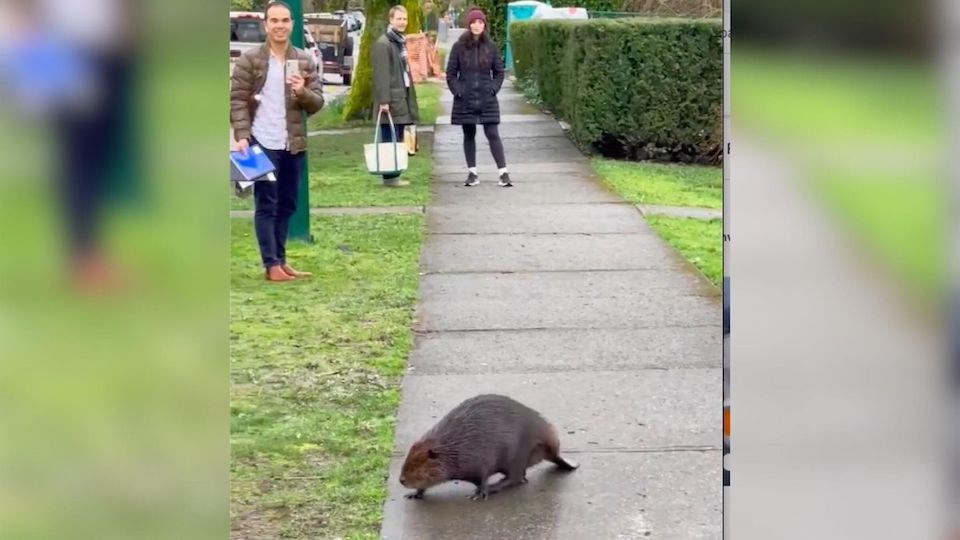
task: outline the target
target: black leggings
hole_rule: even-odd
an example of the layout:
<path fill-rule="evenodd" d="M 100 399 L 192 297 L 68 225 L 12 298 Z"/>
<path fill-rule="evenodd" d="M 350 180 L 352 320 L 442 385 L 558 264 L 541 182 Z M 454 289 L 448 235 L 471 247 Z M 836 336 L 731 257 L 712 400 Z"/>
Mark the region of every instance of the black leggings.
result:
<path fill-rule="evenodd" d="M 498 124 L 484 124 L 483 126 L 485 135 L 498 168 L 502 169 L 506 167 L 506 162 L 503 144 L 498 132 Z M 476 144 L 475 139 L 477 130 L 475 124 L 463 124 L 462 127 L 464 135 L 463 147 L 468 167 L 476 167 Z"/>

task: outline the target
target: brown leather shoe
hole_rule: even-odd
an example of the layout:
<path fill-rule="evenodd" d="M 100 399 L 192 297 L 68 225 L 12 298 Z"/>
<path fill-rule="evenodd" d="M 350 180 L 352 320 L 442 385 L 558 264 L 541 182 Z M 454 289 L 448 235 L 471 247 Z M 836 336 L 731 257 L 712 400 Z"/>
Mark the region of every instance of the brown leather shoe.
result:
<path fill-rule="evenodd" d="M 281 266 L 283 272 L 295 278 L 304 277 L 310 277 L 314 274 L 308 272 L 297 271 L 288 265 L 285 264 Z"/>
<path fill-rule="evenodd" d="M 268 281 L 291 281 L 295 279 L 294 277 L 288 274 L 282 269 L 280 265 L 276 265 L 267 269 L 265 273 L 265 279 Z"/>

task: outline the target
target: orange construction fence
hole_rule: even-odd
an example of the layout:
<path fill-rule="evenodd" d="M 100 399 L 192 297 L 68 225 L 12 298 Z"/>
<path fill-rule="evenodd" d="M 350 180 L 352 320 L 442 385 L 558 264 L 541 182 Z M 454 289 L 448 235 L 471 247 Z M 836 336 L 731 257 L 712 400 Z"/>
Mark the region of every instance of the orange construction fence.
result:
<path fill-rule="evenodd" d="M 409 34 L 405 36 L 408 59 L 414 82 L 422 82 L 430 78 L 437 78 L 445 76 L 439 62 L 438 57 L 437 49 L 426 34 L 421 32 L 417 34 Z"/>

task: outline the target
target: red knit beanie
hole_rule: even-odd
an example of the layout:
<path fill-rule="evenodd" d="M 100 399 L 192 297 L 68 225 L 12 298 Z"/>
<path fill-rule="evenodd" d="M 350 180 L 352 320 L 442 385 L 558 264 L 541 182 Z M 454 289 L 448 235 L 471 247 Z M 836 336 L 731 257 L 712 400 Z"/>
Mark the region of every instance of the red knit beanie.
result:
<path fill-rule="evenodd" d="M 471 24 L 476 20 L 482 20 L 486 25 L 486 18 L 484 12 L 479 8 L 475 7 L 470 9 L 468 13 L 466 18 L 467 26 Z"/>

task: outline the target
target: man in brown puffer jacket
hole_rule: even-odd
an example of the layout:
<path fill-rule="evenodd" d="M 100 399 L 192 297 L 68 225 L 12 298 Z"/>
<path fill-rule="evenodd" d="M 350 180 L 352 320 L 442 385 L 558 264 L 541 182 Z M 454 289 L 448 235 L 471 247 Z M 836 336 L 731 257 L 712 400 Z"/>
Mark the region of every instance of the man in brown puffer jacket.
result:
<path fill-rule="evenodd" d="M 276 181 L 257 181 L 254 185 L 255 216 L 254 223 L 266 279 L 270 281 L 287 281 L 312 274 L 295 270 L 286 261 L 285 247 L 289 220 L 297 208 L 298 189 L 307 143 L 306 123 L 303 112 L 312 115 L 323 107 L 322 85 L 313 59 L 308 53 L 291 45 L 289 40 L 293 25 L 291 10 L 283 1 L 271 1 L 266 6 L 264 20 L 267 38 L 263 46 L 247 51 L 237 60 L 231 77 L 230 114 L 237 149 L 245 150 L 255 143 L 262 148 L 276 168 Z M 296 60 L 299 68 L 296 73 L 285 73 L 286 60 Z"/>

